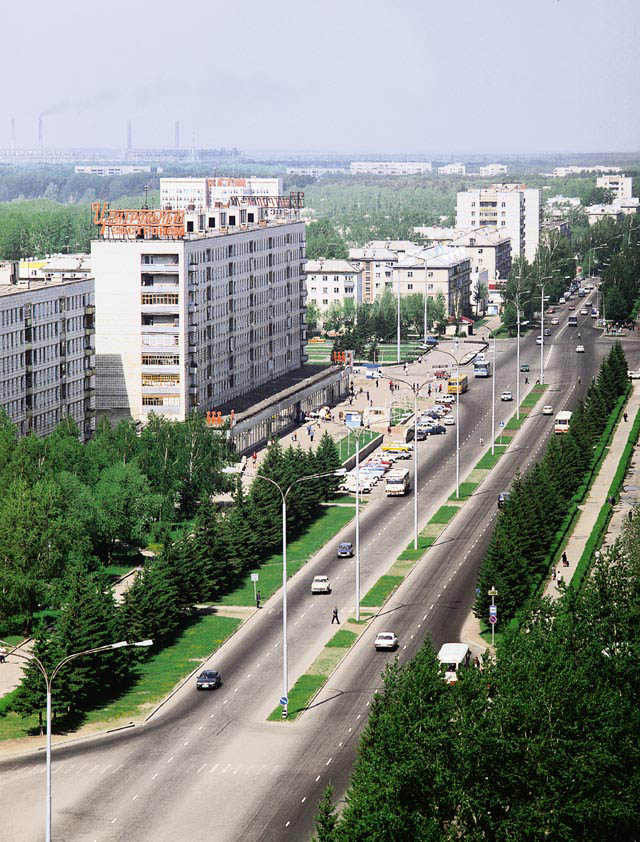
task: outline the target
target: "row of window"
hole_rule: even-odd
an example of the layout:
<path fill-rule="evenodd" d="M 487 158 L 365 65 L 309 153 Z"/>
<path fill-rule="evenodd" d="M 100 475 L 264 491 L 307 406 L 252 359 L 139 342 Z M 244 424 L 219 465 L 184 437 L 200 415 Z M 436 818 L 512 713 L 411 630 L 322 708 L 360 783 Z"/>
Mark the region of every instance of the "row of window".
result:
<path fill-rule="evenodd" d="M 180 373 L 166 374 L 156 374 L 142 373 L 142 386 L 154 386 L 158 385 L 179 386 L 180 384 Z"/>
<path fill-rule="evenodd" d="M 152 354 L 142 353 L 142 365 L 179 365 L 180 361 L 180 358 L 178 354 Z"/>

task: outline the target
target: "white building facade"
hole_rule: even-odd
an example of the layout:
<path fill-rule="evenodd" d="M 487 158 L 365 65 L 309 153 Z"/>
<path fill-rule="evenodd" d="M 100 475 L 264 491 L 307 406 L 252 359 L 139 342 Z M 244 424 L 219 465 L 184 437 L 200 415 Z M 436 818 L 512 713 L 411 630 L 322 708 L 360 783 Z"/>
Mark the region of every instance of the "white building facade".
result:
<path fill-rule="evenodd" d="M 306 292 L 304 284 L 305 226 L 291 214 L 281 213 L 270 220 L 267 208 L 236 205 L 184 216 L 182 233 L 176 230 L 139 238 L 106 238 L 92 242 L 92 266 L 96 281 L 96 352 L 99 413 L 115 418 L 129 415 L 144 422 L 150 411 L 182 421 L 194 410 L 206 412 L 306 363 Z"/>
<path fill-rule="evenodd" d="M 160 207 L 179 210 L 211 208 L 218 202 L 227 203 L 231 197 L 277 197 L 282 195 L 283 183 L 281 178 L 264 178 L 251 176 L 247 178 L 217 177 L 204 177 L 164 178 L 160 179 Z"/>
<path fill-rule="evenodd" d="M 393 270 L 392 290 L 395 294 L 406 295 L 417 293 L 435 299 L 441 292 L 444 296 L 448 315 L 471 316 L 471 262 L 464 249 L 445 246 L 436 246 L 423 249 L 418 248 L 414 254 L 407 254 L 399 259 Z"/>
<path fill-rule="evenodd" d="M 313 301 L 321 313 L 326 311 L 332 304 L 350 301 L 356 306 L 362 302 L 362 272 L 359 266 L 346 260 L 332 259 L 307 260 L 306 267 L 306 277 L 307 303 Z"/>
<path fill-rule="evenodd" d="M 596 187 L 611 191 L 612 195 L 613 201 L 627 199 L 632 197 L 632 177 L 621 175 L 603 175 L 596 178 Z"/>
<path fill-rule="evenodd" d="M 457 193 L 456 228 L 476 228 L 488 226 L 495 228 L 510 238 L 512 257 L 523 256 L 530 262 L 534 261 L 540 237 L 541 213 L 540 190 L 528 188 L 521 184 L 497 184 L 484 188 Z"/>
<path fill-rule="evenodd" d="M 461 162 L 456 162 L 443 165 L 438 167 L 438 174 L 443 175 L 466 175 L 466 165 Z"/>
<path fill-rule="evenodd" d="M 432 162 L 384 161 L 380 162 L 368 161 L 350 162 L 350 173 L 356 175 L 360 174 L 377 175 L 415 175 L 431 173 L 432 169 Z"/>
<path fill-rule="evenodd" d="M 496 177 L 500 175 L 506 174 L 508 170 L 507 166 L 503 164 L 494 163 L 486 165 L 479 167 L 479 175 L 482 177 Z"/>
<path fill-rule="evenodd" d="M 79 280 L 62 278 L 54 282 L 30 281 L 20 285 L 12 282 L 0 284 L 0 405 L 21 435 L 32 433 L 42 436 L 49 434 L 67 416 L 76 422 L 81 440 L 89 440 L 95 428 L 94 282 L 92 278 Z"/>

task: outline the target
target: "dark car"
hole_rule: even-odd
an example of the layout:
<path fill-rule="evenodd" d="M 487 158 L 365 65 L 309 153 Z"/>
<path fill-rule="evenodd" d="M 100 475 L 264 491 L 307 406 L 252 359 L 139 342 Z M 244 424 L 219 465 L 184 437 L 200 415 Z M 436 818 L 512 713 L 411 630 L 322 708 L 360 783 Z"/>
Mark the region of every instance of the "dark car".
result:
<path fill-rule="evenodd" d="M 338 545 L 337 552 L 337 557 L 353 557 L 354 553 L 353 546 L 351 542 L 343 542 Z"/>
<path fill-rule="evenodd" d="M 507 491 L 501 492 L 498 496 L 497 504 L 500 509 L 510 500 L 511 493 Z"/>
<path fill-rule="evenodd" d="M 446 433 L 446 427 L 442 425 L 435 424 L 428 427 L 423 428 L 425 432 L 426 436 L 433 435 L 437 435 Z"/>
<path fill-rule="evenodd" d="M 204 670 L 197 676 L 196 686 L 197 690 L 201 690 L 216 689 L 221 686 L 222 682 L 221 677 L 219 672 L 215 670 Z"/>
<path fill-rule="evenodd" d="M 529 364 L 524 363 L 520 365 L 520 371 L 523 372 L 529 372 L 530 369 Z"/>

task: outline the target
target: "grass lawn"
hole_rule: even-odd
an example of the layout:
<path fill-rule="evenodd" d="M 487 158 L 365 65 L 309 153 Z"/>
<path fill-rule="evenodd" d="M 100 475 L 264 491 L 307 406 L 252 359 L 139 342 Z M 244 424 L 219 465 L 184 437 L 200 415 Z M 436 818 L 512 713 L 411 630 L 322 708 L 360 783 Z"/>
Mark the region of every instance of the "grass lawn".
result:
<path fill-rule="evenodd" d="M 495 466 L 499 460 L 503 452 L 497 451 L 492 455 L 489 450 L 478 462 L 475 467 L 476 469 L 489 470 Z"/>
<path fill-rule="evenodd" d="M 357 634 L 346 629 L 340 629 L 326 645 L 326 647 L 333 648 L 349 648 L 356 640 L 358 636 Z"/>
<path fill-rule="evenodd" d="M 414 541 L 411 540 L 406 549 L 398 556 L 398 560 L 418 560 L 424 553 L 434 542 L 434 538 L 431 536 L 418 535 L 418 549 L 414 550 Z"/>
<path fill-rule="evenodd" d="M 354 435 L 349 433 L 339 440 L 337 444 L 340 459 L 343 463 L 351 457 L 355 455 L 356 449 L 356 444 Z M 371 430 L 364 430 L 360 435 L 360 450 L 371 441 L 381 434 Z"/>
<path fill-rule="evenodd" d="M 459 506 L 452 506 L 442 505 L 436 512 L 428 522 L 434 524 L 448 524 L 459 510 Z"/>
<path fill-rule="evenodd" d="M 400 576 L 382 575 L 361 601 L 361 606 L 374 607 L 383 605 L 396 588 L 402 583 L 404 577 Z"/>
<path fill-rule="evenodd" d="M 137 563 L 133 563 L 128 565 L 121 565 L 113 564 L 103 567 L 103 572 L 108 576 L 114 579 L 117 579 L 128 573 L 137 566 Z"/>
<path fill-rule="evenodd" d="M 518 430 L 522 425 L 527 416 L 522 416 L 518 419 L 514 414 L 506 423 L 505 430 Z"/>
<path fill-rule="evenodd" d="M 325 684 L 328 679 L 328 675 L 318 674 L 303 674 L 291 689 L 289 693 L 288 717 L 287 721 L 295 720 L 300 713 L 305 709 L 309 701 L 321 687 Z M 282 709 L 279 705 L 268 717 L 268 721 L 281 721 L 281 715 Z"/>
<path fill-rule="evenodd" d="M 225 641 L 241 622 L 237 619 L 213 615 L 202 615 L 192 619 L 173 643 L 138 666 L 135 679 L 129 689 L 118 698 L 108 702 L 105 706 L 89 711 L 80 724 L 101 723 L 112 726 L 115 720 L 130 719 L 147 713 L 172 690 L 174 686 L 193 670 Z M 37 716 L 23 718 L 13 712 L 2 716 L 10 697 L 0 699 L 0 740 L 20 738 L 38 732 Z"/>
<path fill-rule="evenodd" d="M 333 507 L 322 507 L 320 516 L 311 524 L 304 534 L 288 544 L 287 551 L 287 565 L 289 578 L 295 574 L 306 561 L 334 537 L 355 515 L 355 506 L 335 506 Z M 262 600 L 266 601 L 282 584 L 282 554 L 273 554 L 260 566 L 256 566 L 252 572 L 258 572 L 260 577 L 256 587 L 261 591 Z M 241 586 L 220 600 L 221 605 L 255 605 L 253 585 L 249 573 Z"/>
<path fill-rule="evenodd" d="M 464 481 L 459 484 L 459 494 L 458 498 L 455 491 L 450 495 L 449 500 L 455 500 L 468 499 L 474 492 L 480 483 L 468 481 Z"/>

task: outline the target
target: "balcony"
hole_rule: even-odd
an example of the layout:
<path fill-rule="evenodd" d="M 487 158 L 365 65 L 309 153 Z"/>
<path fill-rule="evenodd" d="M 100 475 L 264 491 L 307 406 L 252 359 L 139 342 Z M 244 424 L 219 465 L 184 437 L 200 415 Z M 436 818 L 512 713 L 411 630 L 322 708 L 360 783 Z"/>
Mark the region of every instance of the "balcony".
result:
<path fill-rule="evenodd" d="M 146 333 L 156 333 L 175 334 L 176 340 L 179 333 L 179 325 L 165 323 L 149 324 L 142 324 L 141 326 L 143 335 Z"/>
<path fill-rule="evenodd" d="M 156 384 L 142 385 L 142 395 L 160 395 L 164 396 L 175 395 L 180 395 L 180 383 L 170 384 Z"/>
<path fill-rule="evenodd" d="M 89 305 L 85 306 L 84 311 L 85 315 L 95 315 L 95 305 Z"/>
<path fill-rule="evenodd" d="M 141 270 L 146 274 L 155 274 L 166 273 L 177 274 L 179 271 L 179 263 L 141 263 Z"/>

